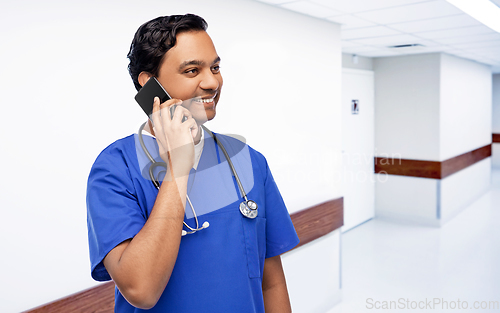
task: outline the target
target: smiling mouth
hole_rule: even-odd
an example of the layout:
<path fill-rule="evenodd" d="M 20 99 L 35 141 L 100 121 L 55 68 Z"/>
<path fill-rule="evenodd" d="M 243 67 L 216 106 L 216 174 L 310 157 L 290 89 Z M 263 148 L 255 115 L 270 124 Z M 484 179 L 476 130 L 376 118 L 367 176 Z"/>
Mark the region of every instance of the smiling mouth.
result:
<path fill-rule="evenodd" d="M 214 102 L 214 100 L 217 95 L 217 94 L 214 95 L 208 98 L 204 98 L 198 97 L 192 100 L 194 100 L 194 101 L 199 103 L 206 104 Z"/>
<path fill-rule="evenodd" d="M 210 103 L 214 101 L 214 99 L 212 98 L 207 99 L 203 99 L 199 98 L 201 99 L 195 99 L 196 102 L 205 103 Z"/>

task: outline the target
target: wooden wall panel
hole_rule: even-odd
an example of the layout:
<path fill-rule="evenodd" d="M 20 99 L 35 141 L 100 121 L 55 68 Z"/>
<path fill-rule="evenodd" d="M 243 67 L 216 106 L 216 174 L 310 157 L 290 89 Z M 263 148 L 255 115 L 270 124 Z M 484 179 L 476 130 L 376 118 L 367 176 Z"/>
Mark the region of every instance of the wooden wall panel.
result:
<path fill-rule="evenodd" d="M 441 162 L 433 161 L 428 161 L 405 159 L 401 159 L 383 158 L 375 157 L 375 173 L 383 173 L 392 175 L 396 175 L 416 177 L 429 178 L 433 178 L 437 179 L 441 177 Z"/>
<path fill-rule="evenodd" d="M 323 236 L 337 229 L 343 225 L 343 198 L 338 198 L 340 199 L 331 200 L 304 210 L 291 214 L 292 221 L 301 242 L 294 248 L 297 248 Z"/>
<path fill-rule="evenodd" d="M 443 161 L 441 167 L 441 178 L 444 178 L 457 172 L 478 162 L 492 155 L 492 148 L 491 144 L 480 148 L 447 160 Z"/>
<path fill-rule="evenodd" d="M 492 134 L 492 142 L 495 143 L 500 143 L 500 134 L 494 134 L 496 133 Z"/>
<path fill-rule="evenodd" d="M 384 173 L 394 175 L 439 179 L 442 179 L 476 163 L 490 156 L 491 156 L 491 144 L 479 148 L 441 162 L 435 161 L 412 160 L 406 159 L 379 158 L 375 156 L 375 173 Z"/>
<path fill-rule="evenodd" d="M 114 295 L 115 285 L 113 281 L 111 281 L 77 293 L 53 302 L 25 312 L 26 313 L 113 313 L 114 309 Z"/>

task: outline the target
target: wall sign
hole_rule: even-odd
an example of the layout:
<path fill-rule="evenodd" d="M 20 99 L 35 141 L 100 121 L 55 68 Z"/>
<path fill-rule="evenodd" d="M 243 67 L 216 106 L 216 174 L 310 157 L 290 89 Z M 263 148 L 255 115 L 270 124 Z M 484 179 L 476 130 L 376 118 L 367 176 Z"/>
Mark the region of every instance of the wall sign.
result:
<path fill-rule="evenodd" d="M 351 103 L 351 113 L 354 114 L 359 114 L 359 100 L 352 100 Z"/>

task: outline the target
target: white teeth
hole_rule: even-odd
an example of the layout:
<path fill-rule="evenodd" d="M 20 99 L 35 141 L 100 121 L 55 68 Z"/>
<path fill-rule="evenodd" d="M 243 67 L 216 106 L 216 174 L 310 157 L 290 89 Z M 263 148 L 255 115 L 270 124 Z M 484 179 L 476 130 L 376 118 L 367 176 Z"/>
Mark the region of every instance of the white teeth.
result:
<path fill-rule="evenodd" d="M 207 103 L 211 102 L 214 100 L 211 98 L 209 99 L 197 99 L 198 102 Z"/>

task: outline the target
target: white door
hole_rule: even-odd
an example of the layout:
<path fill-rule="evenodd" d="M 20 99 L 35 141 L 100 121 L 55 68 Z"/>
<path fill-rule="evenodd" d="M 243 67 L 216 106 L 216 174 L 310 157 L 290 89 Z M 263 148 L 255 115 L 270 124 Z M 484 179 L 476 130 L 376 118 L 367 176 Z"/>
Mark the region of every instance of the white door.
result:
<path fill-rule="evenodd" d="M 373 71 L 349 69 L 343 69 L 342 76 L 342 136 L 343 178 L 344 214 L 344 226 L 340 229 L 344 232 L 374 217 L 375 193 L 374 156 L 374 75 Z"/>

